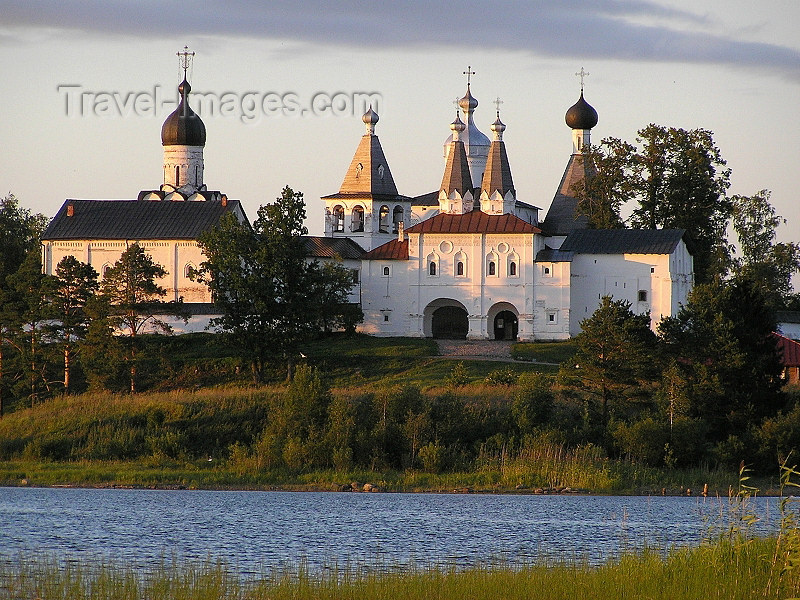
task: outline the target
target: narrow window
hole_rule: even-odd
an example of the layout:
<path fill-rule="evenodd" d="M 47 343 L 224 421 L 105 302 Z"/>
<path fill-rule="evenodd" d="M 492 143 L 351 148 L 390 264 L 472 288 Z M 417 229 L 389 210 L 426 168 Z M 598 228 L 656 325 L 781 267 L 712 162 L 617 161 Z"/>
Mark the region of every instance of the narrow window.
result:
<path fill-rule="evenodd" d="M 639 290 L 638 293 L 638 301 L 642 302 L 646 302 L 647 300 L 647 291 L 645 290 Z"/>
<path fill-rule="evenodd" d="M 389 320 L 389 316 L 390 315 L 386 314 L 384 316 L 384 322 L 388 322 Z"/>
<path fill-rule="evenodd" d="M 549 275 L 550 273 L 550 268 L 548 267 L 544 267 L 543 270 L 543 274 L 545 275 Z"/>
<path fill-rule="evenodd" d="M 352 283 L 356 284 L 359 283 L 359 270 L 357 269 L 352 269 L 351 272 L 352 279 Z"/>
<path fill-rule="evenodd" d="M 344 232 L 344 209 L 341 205 L 337 205 L 333 210 L 333 215 L 334 221 L 333 226 L 333 230 L 337 232 Z"/>
<path fill-rule="evenodd" d="M 388 266 L 387 266 L 383 268 L 383 275 L 387 277 L 389 276 L 390 272 L 390 270 Z"/>
<path fill-rule="evenodd" d="M 176 165 L 175 170 L 175 185 L 176 187 L 180 185 L 180 166 Z"/>
<path fill-rule="evenodd" d="M 464 263 L 460 261 L 457 264 L 456 269 L 456 273 L 459 277 L 464 275 Z"/>
<path fill-rule="evenodd" d="M 357 206 L 353 208 L 351 218 L 351 230 L 354 232 L 364 232 L 364 212 L 363 207 Z"/>
<path fill-rule="evenodd" d="M 494 261 L 490 261 L 488 267 L 488 274 L 491 275 L 495 275 L 496 273 L 496 266 Z"/>
<path fill-rule="evenodd" d="M 512 276 L 516 276 L 516 263 L 512 261 L 509 265 L 509 275 Z"/>
<path fill-rule="evenodd" d="M 388 224 L 389 217 L 389 210 L 388 206 L 384 205 L 380 207 L 379 216 L 379 233 L 389 233 L 389 222 Z"/>
<path fill-rule="evenodd" d="M 429 275 L 434 276 L 436 275 L 436 263 L 434 262 L 430 262 L 429 267 Z"/>
<path fill-rule="evenodd" d="M 650 270 L 651 274 L 655 272 L 655 268 L 653 267 L 652 266 Z"/>

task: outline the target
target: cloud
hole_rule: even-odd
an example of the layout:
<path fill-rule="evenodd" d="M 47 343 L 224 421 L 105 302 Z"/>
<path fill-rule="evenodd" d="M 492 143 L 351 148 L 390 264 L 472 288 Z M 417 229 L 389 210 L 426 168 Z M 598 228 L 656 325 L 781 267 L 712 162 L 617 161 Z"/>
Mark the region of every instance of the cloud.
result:
<path fill-rule="evenodd" d="M 778 70 L 800 78 L 800 52 L 789 47 L 765 42 L 743 41 L 714 31 L 715 24 L 706 16 L 680 10 L 645 0 L 577 0 L 521 2 L 506 0 L 486 4 L 485 0 L 462 0 L 455 9 L 440 3 L 411 0 L 383 3 L 342 0 L 333 11 L 328 3 L 317 0 L 306 2 L 277 0 L 266 5 L 254 0 L 234 0 L 224 3 L 191 3 L 121 0 L 112 3 L 105 0 L 29 0 L 23 4 L 15 0 L 0 0 L 6 34 L 18 28 L 57 28 L 99 35 L 180 36 L 181 30 L 192 35 L 281 39 L 309 44 L 385 48 L 481 46 L 486 49 L 522 50 L 537 55 L 641 61 L 726 64 L 733 66 Z"/>

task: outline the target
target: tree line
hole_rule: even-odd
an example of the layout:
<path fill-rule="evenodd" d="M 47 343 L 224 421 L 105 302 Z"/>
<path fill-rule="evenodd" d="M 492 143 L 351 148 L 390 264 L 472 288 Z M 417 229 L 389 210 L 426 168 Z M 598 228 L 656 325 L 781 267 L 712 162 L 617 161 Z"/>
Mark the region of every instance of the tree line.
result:
<path fill-rule="evenodd" d="M 57 264 L 54 275 L 42 274 L 40 239 L 48 220 L 23 208 L 11 193 L 0 201 L 0 228 L 4 233 L 0 242 L 0 417 L 8 405 L 26 398 L 32 405 L 55 394 L 96 389 L 136 392 L 147 375 L 141 371 L 153 358 L 142 354 L 142 333 L 172 333 L 167 316 L 188 320 L 189 314 L 181 302 L 165 302 L 166 290 L 157 282 L 168 274 L 138 243 L 132 243 L 101 279 L 93 267 L 68 255 Z M 305 210 L 302 195 L 286 188 L 275 203 L 260 208 L 255 224 L 241 223 L 230 215 L 199 241 L 208 258 L 192 276 L 208 283 L 222 316 L 214 320 L 245 360 L 252 364 L 254 381 L 261 381 L 266 363 L 277 360 L 293 362 L 299 344 L 322 331 L 342 327 L 352 330 L 361 318 L 361 310 L 346 302 L 353 274 L 335 261 L 323 265 L 306 259 L 303 243 Z"/>
<path fill-rule="evenodd" d="M 767 294 L 773 308 L 800 307 L 797 295 L 791 295 L 791 277 L 800 267 L 800 248 L 797 243 L 775 243 L 775 230 L 784 221 L 769 203 L 770 191 L 762 190 L 751 196 L 727 195 L 731 172 L 714 141 L 712 133 L 702 128 L 689 130 L 652 124 L 638 131 L 636 145 L 613 137 L 603 139 L 600 144 L 584 148 L 584 158 L 591 167 L 589 177 L 575 185 L 573 191 L 579 200 L 578 209 L 589 218 L 591 228 L 613 228 L 628 227 L 650 229 L 678 228 L 687 230 L 691 240 L 696 282 L 703 284 L 745 269 Z M 728 229 L 732 226 L 738 238 L 738 247 L 728 240 Z M 627 220 L 620 217 L 623 208 L 631 212 Z"/>

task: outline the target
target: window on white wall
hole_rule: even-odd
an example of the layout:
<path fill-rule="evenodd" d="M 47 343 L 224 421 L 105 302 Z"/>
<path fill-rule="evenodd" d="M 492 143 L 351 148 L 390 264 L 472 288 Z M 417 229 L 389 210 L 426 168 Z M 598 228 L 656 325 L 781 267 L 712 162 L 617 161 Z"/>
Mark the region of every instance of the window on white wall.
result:
<path fill-rule="evenodd" d="M 344 208 L 340 205 L 336 205 L 333 210 L 333 230 L 337 232 L 344 232 Z"/>
<path fill-rule="evenodd" d="M 462 251 L 460 251 L 455 254 L 454 259 L 454 272 L 456 277 L 466 277 L 466 267 L 467 259 L 466 254 Z"/>
<path fill-rule="evenodd" d="M 379 233 L 389 233 L 389 207 L 385 205 L 382 205 L 379 211 Z"/>
<path fill-rule="evenodd" d="M 497 262 L 498 264 L 498 256 L 493 252 L 488 255 L 487 260 L 487 276 L 498 276 Z"/>
<path fill-rule="evenodd" d="M 639 290 L 638 293 L 638 301 L 641 302 L 646 302 L 648 299 L 648 294 L 646 290 Z"/>
<path fill-rule="evenodd" d="M 547 323 L 552 325 L 553 324 L 557 324 L 557 312 L 555 311 L 549 311 L 546 313 L 547 317 Z"/>
<path fill-rule="evenodd" d="M 354 232 L 364 232 L 364 210 L 362 206 L 357 206 L 353 208 L 351 218 L 351 230 Z"/>
<path fill-rule="evenodd" d="M 552 267 L 549 265 L 543 265 L 542 268 L 542 275 L 545 277 L 552 277 Z"/>
<path fill-rule="evenodd" d="M 195 266 L 191 263 L 187 263 L 184 268 L 183 273 L 185 278 L 190 278 L 192 273 L 195 271 Z"/>
<path fill-rule="evenodd" d="M 391 273 L 390 271 L 390 267 L 388 266 L 384 266 L 383 269 L 383 276 L 388 277 L 389 277 Z"/>

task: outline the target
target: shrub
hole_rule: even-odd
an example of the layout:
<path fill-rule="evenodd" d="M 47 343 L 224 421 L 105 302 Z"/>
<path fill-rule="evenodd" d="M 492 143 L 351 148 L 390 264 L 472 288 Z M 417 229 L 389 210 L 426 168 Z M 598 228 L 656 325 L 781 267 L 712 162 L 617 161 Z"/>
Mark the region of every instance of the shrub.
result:
<path fill-rule="evenodd" d="M 487 375 L 485 379 L 486 384 L 497 385 L 510 386 L 515 384 L 518 378 L 518 374 L 513 368 L 506 366 L 494 370 Z"/>

